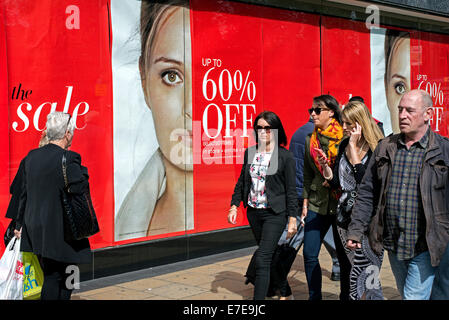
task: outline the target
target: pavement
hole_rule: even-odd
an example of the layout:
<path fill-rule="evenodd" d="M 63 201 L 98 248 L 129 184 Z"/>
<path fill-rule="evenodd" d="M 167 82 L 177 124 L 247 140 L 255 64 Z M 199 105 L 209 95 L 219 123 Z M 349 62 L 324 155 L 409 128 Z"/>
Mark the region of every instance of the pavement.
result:
<path fill-rule="evenodd" d="M 245 279 L 244 275 L 252 255 L 257 247 L 252 247 L 184 261 L 128 273 L 81 282 L 80 289 L 73 291 L 72 300 L 251 300 L 253 296 L 253 288 L 251 284 L 245 285 Z M 303 257 L 301 248 L 290 271 L 288 278 L 295 300 L 308 300 L 308 292 L 304 269 Z M 330 280 L 332 268 L 332 260 L 326 249 L 322 247 L 319 258 L 323 277 L 322 284 L 323 300 L 338 300 L 340 282 Z M 385 300 L 401 300 L 386 254 L 380 273 L 380 278 Z M 270 299 L 278 300 L 276 296 Z"/>

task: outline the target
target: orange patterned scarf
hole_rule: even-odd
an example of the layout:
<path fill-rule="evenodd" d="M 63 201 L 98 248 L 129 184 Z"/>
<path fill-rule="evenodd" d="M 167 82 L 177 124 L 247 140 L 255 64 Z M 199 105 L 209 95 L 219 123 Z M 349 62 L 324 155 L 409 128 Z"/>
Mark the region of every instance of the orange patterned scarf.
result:
<path fill-rule="evenodd" d="M 319 163 L 317 157 L 317 153 L 313 148 L 318 148 L 322 149 L 318 137 L 318 135 L 326 137 L 329 141 L 329 143 L 327 155 L 330 167 L 333 168 L 337 156 L 338 150 L 338 146 L 340 142 L 343 137 L 343 129 L 336 119 L 332 119 L 331 123 L 325 130 L 321 130 L 317 127 L 313 132 L 310 141 L 310 153 L 313 159 L 315 164 L 323 176 L 323 169 Z"/>

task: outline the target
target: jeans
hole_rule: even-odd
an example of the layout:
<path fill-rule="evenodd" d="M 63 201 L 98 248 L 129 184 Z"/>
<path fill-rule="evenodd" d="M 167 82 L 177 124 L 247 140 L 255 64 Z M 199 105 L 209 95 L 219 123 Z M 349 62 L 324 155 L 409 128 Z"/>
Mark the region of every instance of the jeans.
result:
<path fill-rule="evenodd" d="M 322 273 L 318 258 L 323 240 L 330 226 L 332 226 L 334 239 L 339 239 L 337 228 L 335 222 L 335 216 L 331 215 L 321 215 L 309 209 L 305 220 L 304 235 L 304 246 L 303 250 L 305 270 L 309 293 L 309 300 L 322 300 L 322 294 L 321 290 L 322 286 Z M 340 285 L 341 291 L 340 296 L 340 300 L 349 300 L 349 278 L 351 267 L 351 265 L 346 255 L 343 247 L 340 241 L 334 241 L 340 268 Z"/>
<path fill-rule="evenodd" d="M 440 263 L 435 272 L 435 276 L 430 299 L 433 300 L 449 300 L 449 245 L 447 245 L 446 249 L 440 261 Z"/>
<path fill-rule="evenodd" d="M 391 268 L 395 278 L 398 290 L 404 300 L 428 300 L 430 297 L 435 275 L 435 267 L 432 267 L 429 252 L 426 251 L 411 259 L 405 260 L 398 260 L 396 256 L 393 252 L 388 252 Z"/>
<path fill-rule="evenodd" d="M 254 288 L 254 300 L 264 300 L 267 294 L 269 288 L 270 280 L 271 263 L 274 252 L 287 222 L 287 217 L 285 213 L 275 214 L 270 208 L 266 209 L 255 209 L 251 207 L 248 207 L 247 212 L 247 217 L 258 246 L 256 257 L 256 276 Z"/>

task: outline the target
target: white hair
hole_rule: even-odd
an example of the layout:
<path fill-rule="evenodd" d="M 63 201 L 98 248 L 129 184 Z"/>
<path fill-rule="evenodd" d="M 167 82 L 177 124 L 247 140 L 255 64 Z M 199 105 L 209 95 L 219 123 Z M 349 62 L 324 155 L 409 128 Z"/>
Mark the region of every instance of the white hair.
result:
<path fill-rule="evenodd" d="M 62 139 L 67 131 L 73 135 L 74 129 L 74 124 L 73 119 L 68 113 L 58 112 L 52 112 L 47 115 L 46 131 L 47 133 L 46 135 L 49 141 L 59 140 Z"/>

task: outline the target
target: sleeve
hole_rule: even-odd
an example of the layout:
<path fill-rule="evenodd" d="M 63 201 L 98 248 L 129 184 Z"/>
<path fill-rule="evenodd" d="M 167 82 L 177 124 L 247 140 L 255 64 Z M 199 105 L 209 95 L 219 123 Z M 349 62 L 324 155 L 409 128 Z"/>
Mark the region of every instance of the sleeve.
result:
<path fill-rule="evenodd" d="M 70 151 L 66 153 L 67 157 L 67 178 L 68 182 L 69 192 L 77 194 L 82 193 L 87 189 L 89 185 L 88 181 L 89 177 L 87 168 L 81 165 L 81 156 L 75 152 Z"/>
<path fill-rule="evenodd" d="M 352 167 L 352 171 L 353 171 L 357 186 L 358 185 L 361 183 L 367 168 L 367 163 L 368 165 L 370 158 L 371 160 L 372 153 L 369 149 L 368 161 L 364 164 L 360 163 Z"/>
<path fill-rule="evenodd" d="M 310 146 L 310 140 L 308 137 L 306 140 L 304 156 L 303 178 L 303 189 L 302 198 L 304 199 L 308 199 L 309 197 L 310 190 L 310 186 L 312 182 L 314 173 L 313 169 L 311 166 Z"/>
<path fill-rule="evenodd" d="M 236 184 L 234 190 L 231 201 L 231 206 L 234 205 L 238 207 L 239 206 L 241 201 L 242 201 L 242 197 L 244 186 L 244 174 L 247 162 L 248 154 L 248 149 L 245 150 L 244 158 L 244 162 L 241 169 L 240 175 Z"/>
<path fill-rule="evenodd" d="M 348 239 L 360 242 L 363 234 L 368 230 L 374 208 L 374 192 L 375 188 L 374 183 L 377 179 L 376 163 L 374 153 L 370 159 L 364 176 L 359 186 L 357 199 L 355 202 L 351 216 L 351 221 L 348 228 Z"/>
<path fill-rule="evenodd" d="M 340 188 L 339 171 L 340 161 L 342 156 L 344 152 L 344 150 L 340 151 L 340 149 L 336 160 L 332 169 L 332 172 L 333 176 L 331 180 L 328 180 L 329 184 L 332 187 L 330 188 L 336 189 Z"/>
<path fill-rule="evenodd" d="M 286 194 L 287 210 L 287 215 L 291 217 L 297 217 L 299 214 L 299 210 L 298 206 L 299 202 L 298 196 L 296 190 L 296 165 L 294 157 L 290 151 L 286 151 L 286 158 L 284 172 Z"/>
<path fill-rule="evenodd" d="M 10 193 L 12 196 L 9 203 L 6 214 L 6 218 L 15 219 L 16 219 L 18 214 L 19 204 L 22 188 L 24 169 L 25 157 L 20 163 L 19 167 L 16 174 L 10 187 Z"/>
<path fill-rule="evenodd" d="M 21 169 L 22 174 L 20 186 L 20 193 L 18 207 L 16 221 L 15 229 L 19 231 L 23 224 L 23 223 L 26 205 L 27 199 L 27 190 L 26 186 L 27 186 L 26 178 L 25 159 L 22 161 L 24 162 L 22 170 Z"/>

